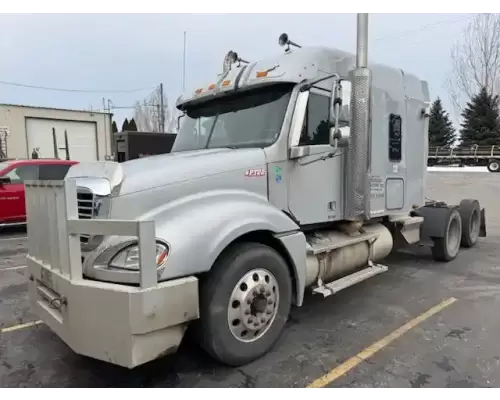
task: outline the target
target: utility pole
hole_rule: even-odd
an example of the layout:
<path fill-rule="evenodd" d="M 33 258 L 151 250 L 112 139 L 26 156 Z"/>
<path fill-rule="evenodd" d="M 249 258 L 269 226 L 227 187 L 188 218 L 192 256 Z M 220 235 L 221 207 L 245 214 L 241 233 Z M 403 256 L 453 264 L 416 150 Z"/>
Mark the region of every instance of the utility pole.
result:
<path fill-rule="evenodd" d="M 158 128 L 158 132 L 162 131 L 160 130 L 161 126 L 161 113 L 160 106 L 157 102 L 156 106 L 157 110 L 157 118 Z"/>
<path fill-rule="evenodd" d="M 159 88 L 160 94 L 160 116 L 159 114 L 160 120 L 160 132 L 164 133 L 165 131 L 165 117 L 164 100 L 163 87 L 163 83 L 160 83 L 160 90 Z"/>

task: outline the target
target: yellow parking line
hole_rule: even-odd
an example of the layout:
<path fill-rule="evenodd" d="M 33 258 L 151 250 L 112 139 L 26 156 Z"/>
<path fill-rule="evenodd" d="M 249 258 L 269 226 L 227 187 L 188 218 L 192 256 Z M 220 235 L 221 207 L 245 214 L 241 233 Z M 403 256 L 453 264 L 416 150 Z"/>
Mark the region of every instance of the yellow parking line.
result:
<path fill-rule="evenodd" d="M 9 267 L 4 268 L 0 268 L 0 272 L 3 271 L 9 271 L 23 269 L 27 268 L 27 266 L 25 265 L 21 266 Z"/>
<path fill-rule="evenodd" d="M 38 321 L 34 321 L 9 327 L 5 328 L 0 328 L 0 334 L 11 332 L 15 331 L 34 326 L 41 324 L 43 324 L 43 321 L 39 320 Z"/>
<path fill-rule="evenodd" d="M 392 342 L 400 337 L 421 323 L 425 320 L 441 311 L 455 302 L 458 299 L 452 297 L 433 307 L 417 317 L 413 319 L 380 340 L 376 342 L 345 362 L 333 369 L 328 373 L 317 379 L 307 386 L 309 388 L 321 388 L 331 383 L 344 375 L 363 361 L 371 357 L 376 353 L 384 348 Z"/>

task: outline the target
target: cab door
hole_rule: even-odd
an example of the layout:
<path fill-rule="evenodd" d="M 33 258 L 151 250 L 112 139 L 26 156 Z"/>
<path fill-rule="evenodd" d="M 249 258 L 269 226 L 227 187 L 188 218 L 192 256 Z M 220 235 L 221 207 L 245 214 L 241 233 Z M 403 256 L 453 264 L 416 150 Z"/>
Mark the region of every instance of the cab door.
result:
<path fill-rule="evenodd" d="M 328 91 L 312 88 L 309 93 L 305 92 L 300 95 L 307 104 L 303 113 L 303 120 L 298 131 L 294 134 L 291 145 L 297 148 L 302 148 L 304 156 L 291 160 L 288 177 L 289 188 L 288 203 L 289 210 L 301 225 L 317 224 L 341 219 L 342 214 L 343 159 L 341 150 L 334 157 L 326 157 L 331 153 L 332 149 L 329 143 L 329 115 L 330 99 Z"/>
<path fill-rule="evenodd" d="M 25 180 L 38 180 L 38 165 L 26 164 L 24 165 L 15 166 L 6 172 L 2 177 L 2 182 L 0 185 L 0 223 L 12 223 L 25 222 L 26 218 L 24 183 Z"/>

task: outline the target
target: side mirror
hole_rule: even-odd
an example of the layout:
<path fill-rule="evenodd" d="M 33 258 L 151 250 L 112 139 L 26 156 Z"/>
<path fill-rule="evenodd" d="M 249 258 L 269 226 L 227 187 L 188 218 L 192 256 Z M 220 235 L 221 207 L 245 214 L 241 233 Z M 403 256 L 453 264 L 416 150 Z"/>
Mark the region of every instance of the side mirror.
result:
<path fill-rule="evenodd" d="M 336 79 L 333 84 L 330 95 L 329 123 L 332 125 L 335 125 L 339 118 L 340 114 L 340 110 L 342 106 L 342 79 Z"/>
<path fill-rule="evenodd" d="M 2 185 L 11 183 L 11 179 L 7 177 L 0 177 L 0 186 L 2 186 Z"/>
<path fill-rule="evenodd" d="M 350 117 L 349 112 L 351 89 L 351 85 L 350 81 L 339 79 L 334 82 L 331 93 L 330 102 L 329 122 L 332 126 L 329 131 L 330 141 L 330 145 L 335 148 L 349 147 L 350 127 L 341 125 L 349 125 L 341 123 L 349 121 Z"/>
<path fill-rule="evenodd" d="M 349 147 L 350 143 L 350 127 L 343 127 L 335 129 L 335 127 L 331 127 L 329 132 L 330 136 L 330 145 L 337 148 L 344 148 Z"/>

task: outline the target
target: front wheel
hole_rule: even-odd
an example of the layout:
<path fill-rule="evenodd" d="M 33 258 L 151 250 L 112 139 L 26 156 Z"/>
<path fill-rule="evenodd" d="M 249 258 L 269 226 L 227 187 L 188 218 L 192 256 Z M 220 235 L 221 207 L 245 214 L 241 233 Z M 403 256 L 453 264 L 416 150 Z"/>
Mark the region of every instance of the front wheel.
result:
<path fill-rule="evenodd" d="M 284 259 L 273 249 L 265 245 L 254 243 L 235 244 L 219 258 L 206 278 L 200 282 L 200 317 L 196 329 L 196 335 L 201 346 L 213 357 L 221 362 L 231 366 L 239 366 L 250 362 L 262 356 L 272 348 L 278 339 L 287 321 L 291 306 L 292 285 L 288 267 Z"/>

